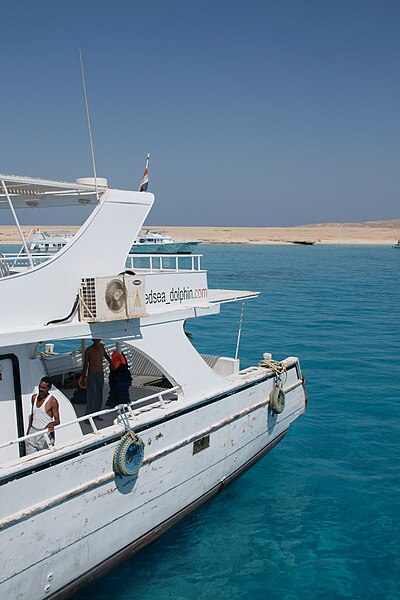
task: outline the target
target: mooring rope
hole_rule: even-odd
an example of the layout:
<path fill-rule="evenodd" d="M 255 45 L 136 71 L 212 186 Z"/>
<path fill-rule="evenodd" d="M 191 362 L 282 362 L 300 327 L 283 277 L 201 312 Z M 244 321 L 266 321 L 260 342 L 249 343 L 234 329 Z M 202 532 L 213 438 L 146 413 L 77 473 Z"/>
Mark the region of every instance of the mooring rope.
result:
<path fill-rule="evenodd" d="M 287 377 L 287 372 L 286 368 L 282 362 L 271 359 L 267 360 L 263 359 L 258 364 L 258 366 L 270 369 L 273 371 L 275 379 L 277 386 L 279 382 L 281 388 L 286 383 Z"/>

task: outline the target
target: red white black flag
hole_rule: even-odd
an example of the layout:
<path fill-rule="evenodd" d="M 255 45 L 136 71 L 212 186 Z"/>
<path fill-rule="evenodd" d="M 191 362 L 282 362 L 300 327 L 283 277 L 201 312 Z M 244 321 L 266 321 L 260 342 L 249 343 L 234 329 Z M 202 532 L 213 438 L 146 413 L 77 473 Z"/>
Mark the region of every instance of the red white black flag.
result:
<path fill-rule="evenodd" d="M 146 159 L 146 163 L 145 170 L 142 177 L 140 184 L 139 189 L 140 192 L 145 191 L 147 191 L 149 179 L 148 180 L 149 163 L 150 155 L 148 154 Z"/>

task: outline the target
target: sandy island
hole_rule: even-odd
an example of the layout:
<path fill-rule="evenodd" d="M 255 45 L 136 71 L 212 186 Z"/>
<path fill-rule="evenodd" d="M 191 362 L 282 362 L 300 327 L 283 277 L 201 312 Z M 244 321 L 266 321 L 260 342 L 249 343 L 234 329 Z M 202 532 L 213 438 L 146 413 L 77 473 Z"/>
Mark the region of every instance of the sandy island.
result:
<path fill-rule="evenodd" d="M 161 230 L 179 241 L 194 240 L 205 243 L 231 244 L 235 243 L 256 244 L 282 244 L 300 242 L 309 242 L 321 244 L 394 244 L 400 237 L 400 220 L 387 220 L 356 223 L 340 223 L 314 224 L 292 227 L 234 227 L 146 226 L 143 230 L 150 229 Z M 20 239 L 17 228 L 13 226 L 0 226 L 0 244 L 20 244 Z M 49 232 L 64 232 L 75 233 L 79 227 L 75 226 L 55 226 L 38 225 L 21 227 L 26 237 L 34 226 Z"/>

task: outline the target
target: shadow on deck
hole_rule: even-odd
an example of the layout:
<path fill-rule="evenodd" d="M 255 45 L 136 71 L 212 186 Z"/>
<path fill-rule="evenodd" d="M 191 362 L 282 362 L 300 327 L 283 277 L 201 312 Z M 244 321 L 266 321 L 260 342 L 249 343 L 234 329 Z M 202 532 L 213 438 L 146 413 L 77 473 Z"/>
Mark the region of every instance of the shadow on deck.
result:
<path fill-rule="evenodd" d="M 177 395 L 173 392 L 169 394 L 165 394 L 166 388 L 152 385 L 150 381 L 148 386 L 138 386 L 132 385 L 129 389 L 129 402 L 133 404 L 133 410 L 157 403 L 157 398 L 148 398 L 158 392 L 164 392 L 163 397 L 166 400 L 176 399 Z M 70 400 L 75 410 L 77 417 L 85 416 L 86 402 L 78 402 L 74 400 L 75 388 L 65 387 L 59 387 L 60 391 Z M 99 430 L 109 427 L 113 424 L 117 417 L 117 414 L 114 409 L 112 412 L 94 418 L 96 426 Z M 103 400 L 101 410 L 105 410 L 109 394 L 109 385 L 105 382 L 103 392 Z M 83 435 L 93 432 L 89 422 L 83 420 L 80 424 Z"/>

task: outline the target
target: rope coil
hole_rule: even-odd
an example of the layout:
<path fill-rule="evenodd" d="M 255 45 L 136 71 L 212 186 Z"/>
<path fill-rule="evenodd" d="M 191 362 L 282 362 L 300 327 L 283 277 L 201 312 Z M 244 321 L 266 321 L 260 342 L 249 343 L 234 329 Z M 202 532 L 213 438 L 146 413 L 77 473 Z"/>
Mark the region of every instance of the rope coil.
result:
<path fill-rule="evenodd" d="M 267 360 L 263 359 L 258 364 L 258 366 L 270 369 L 274 374 L 274 382 L 275 384 L 270 395 L 270 407 L 273 412 L 277 414 L 282 413 L 285 407 L 285 392 L 283 388 L 287 380 L 287 370 L 282 362 L 271 359 Z"/>
<path fill-rule="evenodd" d="M 144 442 L 134 431 L 129 431 L 122 437 L 115 450 L 113 460 L 114 473 L 124 476 L 132 476 L 137 474 L 143 461 L 144 453 Z"/>

